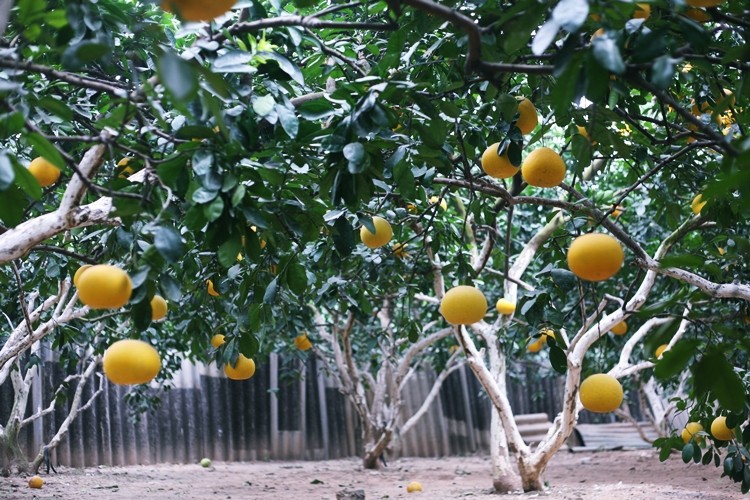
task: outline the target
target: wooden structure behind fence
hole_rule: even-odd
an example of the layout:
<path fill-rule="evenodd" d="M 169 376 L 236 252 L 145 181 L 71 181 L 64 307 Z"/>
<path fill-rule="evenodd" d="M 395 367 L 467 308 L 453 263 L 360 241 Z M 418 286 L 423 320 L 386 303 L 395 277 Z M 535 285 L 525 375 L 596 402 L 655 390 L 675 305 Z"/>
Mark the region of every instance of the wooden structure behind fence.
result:
<path fill-rule="evenodd" d="M 360 455 L 361 441 L 356 412 L 311 356 L 304 365 L 297 359 L 284 360 L 273 354 L 266 363 L 259 363 L 254 378 L 243 382 L 230 381 L 213 364 L 208 366 L 185 363 L 175 377 L 172 388 L 163 392 L 154 390 L 162 400 L 157 410 L 134 419 L 125 398 L 129 388 L 105 383 L 105 389 L 92 406 L 75 420 L 68 435 L 51 456 L 52 463 L 78 467 L 84 466 L 165 463 L 193 463 L 204 457 L 228 461 L 269 460 L 319 460 Z M 396 448 L 402 456 L 435 456 L 460 455 L 489 451 L 490 404 L 480 385 L 466 366 L 450 375 L 430 409 L 407 434 L 396 438 Z M 553 420 L 561 405 L 562 382 L 560 377 L 539 378 L 538 370 L 522 370 L 520 378 L 508 378 L 509 398 L 516 414 L 544 412 Z M 36 455 L 42 443 L 48 441 L 67 414 L 67 408 L 61 406 L 53 413 L 37 420 L 22 431 L 22 445 L 30 458 Z M 54 391 L 65 376 L 57 363 L 47 362 L 42 367 L 42 375 L 32 389 L 27 416 L 33 408 L 46 408 Z M 421 371 L 413 376 L 405 390 L 404 419 L 414 413 L 429 392 L 435 376 L 431 371 Z M 0 386 L 0 422 L 6 421 L 14 398 L 10 382 Z M 99 382 L 90 380 L 84 391 L 84 402 L 92 395 Z M 592 421 L 584 413 L 580 421 Z"/>

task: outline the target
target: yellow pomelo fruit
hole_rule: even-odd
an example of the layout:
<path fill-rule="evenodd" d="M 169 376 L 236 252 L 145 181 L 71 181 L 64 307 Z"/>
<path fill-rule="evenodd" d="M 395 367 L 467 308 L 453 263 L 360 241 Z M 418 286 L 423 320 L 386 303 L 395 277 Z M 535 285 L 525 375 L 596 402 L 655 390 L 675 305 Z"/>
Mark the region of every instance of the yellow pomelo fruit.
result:
<path fill-rule="evenodd" d="M 397 258 L 402 259 L 408 257 L 407 246 L 409 246 L 405 243 L 396 243 L 392 245 L 392 250 L 394 254 Z"/>
<path fill-rule="evenodd" d="M 233 380 L 245 380 L 251 378 L 255 372 L 255 362 L 241 354 L 239 354 L 237 361 L 233 368 L 229 362 L 224 366 L 224 371 L 227 377 Z"/>
<path fill-rule="evenodd" d="M 604 28 L 599 28 L 593 33 L 590 39 L 590 41 L 592 41 L 598 37 L 604 35 L 606 32 Z"/>
<path fill-rule="evenodd" d="M 582 404 L 587 410 L 598 413 L 607 413 L 615 410 L 620 407 L 624 397 L 623 389 L 619 381 L 608 374 L 601 373 L 592 375 L 587 378 L 581 383 L 579 395 Z"/>
<path fill-rule="evenodd" d="M 515 125 L 521 130 L 522 134 L 526 135 L 531 133 L 538 124 L 538 114 L 536 109 L 531 101 L 525 97 L 517 96 L 519 117 Z"/>
<path fill-rule="evenodd" d="M 654 356 L 658 359 L 660 359 L 665 350 L 667 349 L 668 345 L 666 344 L 662 344 L 657 347 L 654 353 Z"/>
<path fill-rule="evenodd" d="M 134 159 L 131 157 L 123 157 L 117 164 L 119 171 L 118 178 L 126 178 L 133 174 L 135 170 L 128 164 Z"/>
<path fill-rule="evenodd" d="M 540 340 L 542 339 L 538 339 L 528 344 L 527 348 L 528 352 L 532 353 L 536 353 L 540 351 L 543 347 L 545 343 Z"/>
<path fill-rule="evenodd" d="M 161 6 L 165 10 L 173 13 L 182 19 L 188 21 L 209 21 L 229 11 L 236 2 L 236 0 L 162 0 Z"/>
<path fill-rule="evenodd" d="M 698 22 L 703 23 L 710 21 L 711 17 L 708 13 L 702 10 L 695 8 L 688 8 L 684 14 L 688 17 Z"/>
<path fill-rule="evenodd" d="M 589 136 L 588 132 L 585 127 L 579 126 L 578 125 L 576 126 L 579 134 L 588 140 L 590 140 L 590 136 Z"/>
<path fill-rule="evenodd" d="M 44 481 L 40 476 L 36 475 L 33 475 L 29 480 L 28 484 L 29 488 L 37 489 L 41 489 L 43 487 Z"/>
<path fill-rule="evenodd" d="M 445 294 L 440 304 L 440 312 L 447 321 L 454 325 L 466 324 L 465 325 L 476 323 L 481 320 L 484 316 L 487 310 L 487 302 L 485 296 L 480 290 L 473 286 L 461 285 L 453 288 Z"/>
<path fill-rule="evenodd" d="M 496 308 L 499 313 L 503 315 L 509 315 L 513 314 L 516 308 L 516 304 L 504 298 L 500 298 L 496 303 Z"/>
<path fill-rule="evenodd" d="M 421 482 L 413 481 L 407 485 L 406 490 L 408 493 L 417 492 L 422 492 L 423 490 Z"/>
<path fill-rule="evenodd" d="M 546 343 L 547 342 L 549 338 L 554 339 L 556 339 L 556 335 L 553 329 L 549 328 L 544 328 L 540 331 L 541 335 L 539 339 L 542 343 Z"/>
<path fill-rule="evenodd" d="M 259 242 L 260 249 L 262 250 L 266 247 L 267 243 L 265 240 L 261 238 Z M 251 226 L 251 229 L 252 231 L 257 233 L 257 227 L 255 226 Z M 243 240 L 243 244 L 244 246 L 244 242 Z"/>
<path fill-rule="evenodd" d="M 47 187 L 55 183 L 59 178 L 62 172 L 57 167 L 43 157 L 37 157 L 28 165 L 28 170 L 37 181 L 41 187 Z"/>
<path fill-rule="evenodd" d="M 134 339 L 126 339 L 115 342 L 105 351 L 103 359 L 103 369 L 106 376 L 113 383 L 123 385 L 145 384 L 154 379 L 161 368 L 161 362 L 159 354 L 153 346 L 146 342 Z"/>
<path fill-rule="evenodd" d="M 701 437 L 696 434 L 704 430 L 703 426 L 697 422 L 689 422 L 681 432 L 681 437 L 684 443 L 688 444 L 687 443 L 694 439 L 698 442 L 702 442 L 703 441 Z"/>
<path fill-rule="evenodd" d="M 392 239 L 393 233 L 391 226 L 386 220 L 378 216 L 373 216 L 372 221 L 375 229 L 375 233 L 370 232 L 364 224 L 360 230 L 360 237 L 363 243 L 369 248 L 373 249 L 381 247 L 388 243 Z"/>
<path fill-rule="evenodd" d="M 725 0 L 685 0 L 686 4 L 691 7 L 715 7 L 723 3 Z"/>
<path fill-rule="evenodd" d="M 118 267 L 111 265 L 93 265 L 86 269 L 78 278 L 77 288 L 80 301 L 92 309 L 116 309 L 122 307 L 129 301 L 132 291 L 132 282 L 127 273 Z"/>
<path fill-rule="evenodd" d="M 642 19 L 646 20 L 650 17 L 651 9 L 651 5 L 643 3 L 638 3 L 635 11 L 633 15 L 633 19 Z"/>
<path fill-rule="evenodd" d="M 570 270 L 581 279 L 589 281 L 603 281 L 615 275 L 620 269 L 624 260 L 624 252 L 619 242 L 612 236 L 600 233 L 589 233 L 578 237 L 573 241 L 567 252 L 567 262 Z"/>
<path fill-rule="evenodd" d="M 211 337 L 210 343 L 213 348 L 218 349 L 221 345 L 225 343 L 225 339 L 224 335 L 220 334 L 216 334 Z"/>
<path fill-rule="evenodd" d="M 302 334 L 297 336 L 294 340 L 294 344 L 296 348 L 302 351 L 306 351 L 312 348 L 312 344 L 306 334 Z"/>
<path fill-rule="evenodd" d="M 531 152 L 524 160 L 521 167 L 524 180 L 530 185 L 544 188 L 558 186 L 563 180 L 566 173 L 566 166 L 562 158 L 556 152 L 549 148 L 545 147 L 540 147 Z"/>
<path fill-rule="evenodd" d="M 207 293 L 211 296 L 217 297 L 221 295 L 215 290 L 213 281 L 209 279 L 209 280 L 206 281 L 207 285 Z"/>
<path fill-rule="evenodd" d="M 445 198 L 441 198 L 437 196 L 431 196 L 429 200 L 430 204 L 435 204 L 439 202 L 439 206 L 445 211 L 448 207 L 447 202 Z"/>
<path fill-rule="evenodd" d="M 703 199 L 702 194 L 697 194 L 691 203 L 691 209 L 694 214 L 697 215 L 701 212 L 702 208 L 707 204 L 707 199 L 705 202 Z"/>
<path fill-rule="evenodd" d="M 499 143 L 500 142 L 493 144 L 486 148 L 481 158 L 481 168 L 486 174 L 494 178 L 509 178 L 513 176 L 519 171 L 519 167 L 513 166 L 508 157 L 506 150 L 502 156 L 497 154 Z"/>
<path fill-rule="evenodd" d="M 87 264 L 82 266 L 76 271 L 74 275 L 73 282 L 76 287 L 78 287 L 78 283 L 81 275 L 88 269 L 92 267 L 93 266 Z"/>
<path fill-rule="evenodd" d="M 612 327 L 611 332 L 616 335 L 621 336 L 626 334 L 628 330 L 628 327 L 626 322 L 625 321 L 621 321 Z"/>
<path fill-rule="evenodd" d="M 157 321 L 162 319 L 166 316 L 168 308 L 167 302 L 164 298 L 159 295 L 154 295 L 150 303 L 151 308 L 152 312 L 152 320 Z"/>
<path fill-rule="evenodd" d="M 714 419 L 711 425 L 710 432 L 713 437 L 719 440 L 726 441 L 733 439 L 734 435 L 734 431 L 728 428 L 726 424 L 726 416 L 719 416 Z"/>

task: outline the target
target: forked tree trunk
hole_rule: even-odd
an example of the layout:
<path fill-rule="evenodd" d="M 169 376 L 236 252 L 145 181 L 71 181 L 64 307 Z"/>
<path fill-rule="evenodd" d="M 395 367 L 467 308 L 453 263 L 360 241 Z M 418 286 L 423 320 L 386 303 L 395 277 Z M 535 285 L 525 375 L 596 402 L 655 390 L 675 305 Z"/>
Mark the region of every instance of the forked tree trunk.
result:
<path fill-rule="evenodd" d="M 379 469 L 384 465 L 383 460 L 383 455 L 391 442 L 393 435 L 392 429 L 376 429 L 371 432 L 369 436 L 363 435 L 364 445 L 363 467 L 366 469 Z"/>
<path fill-rule="evenodd" d="M 19 422 L 15 420 L 8 425 L 0 435 L 0 457 L 2 457 L 2 465 L 0 472 L 5 477 L 15 473 L 27 473 L 29 470 L 29 462 L 19 443 Z"/>
<path fill-rule="evenodd" d="M 491 405 L 490 442 L 490 450 L 492 466 L 492 477 L 494 489 L 500 493 L 506 493 L 517 491 L 521 486 L 521 479 L 518 473 L 513 468 L 507 443 L 507 439 L 505 433 L 500 417 L 496 408 Z"/>

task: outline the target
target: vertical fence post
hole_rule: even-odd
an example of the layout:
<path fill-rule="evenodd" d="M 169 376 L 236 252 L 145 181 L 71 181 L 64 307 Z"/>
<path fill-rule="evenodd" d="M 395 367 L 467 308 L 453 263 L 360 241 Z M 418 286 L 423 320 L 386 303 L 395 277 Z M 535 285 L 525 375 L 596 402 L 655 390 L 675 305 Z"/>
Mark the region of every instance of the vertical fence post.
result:
<path fill-rule="evenodd" d="M 278 401 L 277 392 L 279 387 L 278 382 L 278 369 L 279 361 L 276 353 L 271 353 L 269 357 L 270 365 L 270 410 L 271 420 L 270 424 L 271 444 L 271 458 L 275 459 L 280 456 L 279 443 L 278 408 Z"/>
<path fill-rule="evenodd" d="M 330 459 L 330 442 L 328 416 L 326 396 L 326 382 L 322 362 L 321 364 L 316 358 L 314 361 L 317 373 L 317 387 L 319 403 L 319 413 L 321 424 L 321 432 L 325 459 Z"/>

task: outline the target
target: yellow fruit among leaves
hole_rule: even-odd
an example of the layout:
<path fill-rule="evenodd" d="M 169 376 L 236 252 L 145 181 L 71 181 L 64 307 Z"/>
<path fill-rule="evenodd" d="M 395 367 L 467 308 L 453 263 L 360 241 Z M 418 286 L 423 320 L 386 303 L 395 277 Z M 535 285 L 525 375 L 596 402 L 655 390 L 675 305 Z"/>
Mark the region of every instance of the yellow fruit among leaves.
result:
<path fill-rule="evenodd" d="M 538 124 L 538 113 L 532 102 L 527 98 L 519 96 L 515 98 L 518 100 L 518 109 L 519 117 L 515 125 L 521 130 L 522 134 L 526 135 L 531 133 Z"/>
<path fill-rule="evenodd" d="M 663 353 L 664 353 L 668 346 L 667 344 L 662 344 L 657 347 L 654 353 L 654 356 L 658 359 L 660 359 Z"/>
<path fill-rule="evenodd" d="M 503 315 L 509 315 L 513 314 L 516 308 L 516 304 L 504 298 L 500 298 L 496 303 L 496 308 L 499 313 Z"/>
<path fill-rule="evenodd" d="M 146 342 L 134 339 L 124 339 L 114 343 L 105 351 L 103 359 L 103 369 L 106 376 L 111 382 L 121 385 L 131 385 L 148 383 L 156 377 L 161 367 L 161 362 L 159 354 L 153 346 Z"/>
<path fill-rule="evenodd" d="M 36 475 L 33 475 L 29 480 L 28 484 L 29 488 L 37 489 L 41 489 L 43 487 L 44 481 L 40 476 Z"/>
<path fill-rule="evenodd" d="M 691 7 L 715 7 L 722 4 L 726 0 L 685 0 L 686 4 Z"/>
<path fill-rule="evenodd" d="M 624 260 L 624 252 L 619 242 L 612 236 L 600 233 L 589 233 L 576 238 L 568 249 L 567 256 L 567 262 L 570 270 L 581 279 L 589 281 L 602 281 L 612 277 L 619 271 Z"/>
<path fill-rule="evenodd" d="M 92 267 L 93 266 L 87 264 L 82 266 L 75 272 L 73 280 L 75 286 L 78 287 L 78 283 L 81 275 L 88 269 Z"/>
<path fill-rule="evenodd" d="M 642 19 L 646 20 L 650 17 L 651 9 L 651 5 L 644 3 L 638 3 L 635 11 L 633 15 L 633 19 Z"/>
<path fill-rule="evenodd" d="M 161 5 L 164 10 L 175 13 L 177 16 L 186 21 L 209 21 L 229 11 L 236 2 L 236 0 L 163 0 Z"/>
<path fill-rule="evenodd" d="M 544 348 L 544 342 L 540 339 L 538 339 L 528 344 L 527 348 L 528 352 L 533 353 L 537 353 L 542 350 L 543 346 Z"/>
<path fill-rule="evenodd" d="M 207 293 L 211 296 L 217 297 L 221 295 L 215 289 L 213 281 L 209 279 L 209 280 L 206 281 L 207 285 Z"/>
<path fill-rule="evenodd" d="M 513 165 L 508 158 L 507 149 L 504 152 L 502 156 L 498 154 L 498 149 L 500 142 L 493 144 L 486 148 L 481 158 L 481 168 L 486 174 L 494 178 L 509 178 L 514 176 L 520 169 Z"/>
<path fill-rule="evenodd" d="M 37 181 L 41 187 L 47 187 L 53 185 L 59 179 L 61 172 L 57 167 L 43 157 L 37 157 L 28 165 L 28 170 Z"/>
<path fill-rule="evenodd" d="M 541 335 L 539 339 L 542 343 L 546 343 L 549 339 L 556 339 L 555 331 L 553 329 L 549 328 L 544 328 L 540 331 Z"/>
<path fill-rule="evenodd" d="M 587 410 L 598 413 L 606 413 L 611 412 L 619 408 L 622 403 L 624 396 L 622 387 L 618 380 L 608 374 L 600 373 L 589 376 L 581 383 L 579 395 L 582 404 Z"/>
<path fill-rule="evenodd" d="M 694 198 L 691 203 L 691 209 L 693 214 L 697 215 L 701 212 L 703 207 L 707 204 L 707 200 L 703 200 L 702 194 L 697 194 Z"/>
<path fill-rule="evenodd" d="M 216 334 L 211 337 L 210 343 L 213 348 L 218 349 L 221 345 L 225 343 L 225 339 L 224 335 L 220 334 Z"/>
<path fill-rule="evenodd" d="M 409 493 L 418 492 L 422 492 L 423 490 L 421 482 L 413 481 L 407 485 L 406 490 Z"/>
<path fill-rule="evenodd" d="M 530 185 L 545 188 L 558 186 L 564 179 L 566 172 L 566 166 L 561 156 L 551 149 L 546 147 L 540 147 L 531 152 L 524 160 L 521 167 L 523 179 Z"/>
<path fill-rule="evenodd" d="M 700 443 L 704 440 L 696 434 L 704 430 L 703 426 L 697 422 L 689 422 L 681 432 L 681 437 L 684 443 L 688 443 L 693 439 Z"/>
<path fill-rule="evenodd" d="M 77 289 L 81 302 L 93 309 L 116 309 L 122 307 L 129 301 L 132 291 L 132 283 L 128 274 L 117 266 L 103 264 L 89 267 L 78 277 Z"/>
<path fill-rule="evenodd" d="M 466 324 L 465 325 L 476 323 L 481 320 L 484 316 L 487 310 L 487 302 L 485 296 L 480 290 L 473 286 L 461 285 L 453 288 L 445 294 L 440 304 L 440 311 L 444 318 L 450 323 L 454 325 Z"/>
<path fill-rule="evenodd" d="M 734 438 L 734 431 L 727 427 L 726 420 L 726 416 L 719 416 L 713 420 L 710 428 L 712 436 L 716 439 L 723 441 L 728 441 Z"/>
<path fill-rule="evenodd" d="M 625 321 L 621 321 L 614 326 L 612 327 L 611 332 L 616 335 L 621 336 L 626 334 L 628 330 L 628 326 L 626 322 Z"/>
<path fill-rule="evenodd" d="M 228 362 L 224 367 L 224 371 L 227 377 L 233 380 L 245 380 L 250 378 L 254 375 L 256 367 L 255 366 L 255 362 L 241 354 L 240 353 L 234 366 L 234 367 Z"/>
<path fill-rule="evenodd" d="M 392 239 L 393 233 L 391 225 L 384 218 L 377 216 L 372 217 L 372 222 L 374 226 L 375 232 L 371 232 L 367 227 L 363 225 L 360 230 L 360 237 L 363 243 L 369 248 L 373 249 L 381 247 L 387 244 Z"/>
<path fill-rule="evenodd" d="M 167 302 L 164 298 L 159 295 L 154 295 L 150 303 L 152 314 L 152 320 L 157 321 L 162 319 L 166 316 L 168 308 Z"/>
<path fill-rule="evenodd" d="M 448 207 L 447 202 L 445 198 L 441 198 L 437 196 L 431 196 L 429 200 L 430 204 L 437 204 L 439 201 L 439 205 L 443 211 L 447 210 Z"/>
<path fill-rule="evenodd" d="M 312 344 L 307 335 L 306 334 L 302 334 L 295 337 L 294 342 L 294 346 L 298 349 L 302 351 L 306 351 L 312 348 Z"/>
<path fill-rule="evenodd" d="M 392 250 L 394 254 L 397 258 L 402 259 L 407 258 L 409 255 L 407 251 L 407 243 L 396 243 L 392 245 Z"/>

